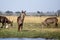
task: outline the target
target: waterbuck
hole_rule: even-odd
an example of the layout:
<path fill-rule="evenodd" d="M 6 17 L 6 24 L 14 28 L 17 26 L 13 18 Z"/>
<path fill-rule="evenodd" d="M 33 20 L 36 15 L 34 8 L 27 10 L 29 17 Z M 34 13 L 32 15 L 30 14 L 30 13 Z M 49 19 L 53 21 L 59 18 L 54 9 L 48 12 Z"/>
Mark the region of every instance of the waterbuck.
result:
<path fill-rule="evenodd" d="M 25 12 L 27 11 L 22 11 L 20 15 L 20 16 L 17 17 L 18 29 L 18 31 L 21 31 L 23 28 L 23 24 L 26 13 Z"/>
<path fill-rule="evenodd" d="M 58 21 L 57 17 L 48 17 L 50 18 L 46 18 L 42 23 L 43 25 L 48 27 L 50 24 L 54 24 L 56 28 L 57 26 L 58 28 Z"/>
<path fill-rule="evenodd" d="M 4 16 L 0 16 L 0 23 L 2 23 L 2 26 L 1 27 L 2 29 L 4 25 L 6 25 L 6 23 L 11 25 L 12 26 L 13 26 L 13 22 L 8 19 L 8 18 Z M 6 26 L 6 27 L 7 27 L 8 26 Z"/>

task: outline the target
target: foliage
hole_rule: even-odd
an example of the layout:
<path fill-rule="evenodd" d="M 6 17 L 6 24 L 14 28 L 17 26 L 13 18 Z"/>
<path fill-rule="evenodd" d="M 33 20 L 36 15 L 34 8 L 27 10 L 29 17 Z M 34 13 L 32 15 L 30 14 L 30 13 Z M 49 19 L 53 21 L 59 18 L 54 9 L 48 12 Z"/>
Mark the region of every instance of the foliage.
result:
<path fill-rule="evenodd" d="M 7 16 L 8 15 L 13 15 L 13 12 L 8 10 L 8 11 L 5 12 Z"/>

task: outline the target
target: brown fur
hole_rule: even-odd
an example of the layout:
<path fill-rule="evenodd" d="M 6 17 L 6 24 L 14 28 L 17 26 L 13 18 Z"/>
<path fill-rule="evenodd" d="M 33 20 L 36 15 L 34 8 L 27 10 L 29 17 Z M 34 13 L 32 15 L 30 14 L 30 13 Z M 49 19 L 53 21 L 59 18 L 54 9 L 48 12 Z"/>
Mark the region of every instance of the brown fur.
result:
<path fill-rule="evenodd" d="M 49 24 L 54 24 L 56 28 L 57 26 L 58 28 L 58 21 L 57 17 L 52 17 L 45 19 L 43 23 L 45 26 L 49 26 Z"/>
<path fill-rule="evenodd" d="M 18 31 L 21 31 L 23 28 L 23 24 L 26 13 L 25 15 L 25 11 L 23 12 L 22 10 L 21 14 L 17 19 L 18 27 Z"/>
<path fill-rule="evenodd" d="M 2 24 L 1 28 L 3 28 L 4 24 L 5 26 L 7 22 L 7 24 L 11 24 L 11 26 L 13 26 L 12 21 L 11 21 L 7 18 L 4 16 L 0 16 L 0 23 L 2 23 Z"/>

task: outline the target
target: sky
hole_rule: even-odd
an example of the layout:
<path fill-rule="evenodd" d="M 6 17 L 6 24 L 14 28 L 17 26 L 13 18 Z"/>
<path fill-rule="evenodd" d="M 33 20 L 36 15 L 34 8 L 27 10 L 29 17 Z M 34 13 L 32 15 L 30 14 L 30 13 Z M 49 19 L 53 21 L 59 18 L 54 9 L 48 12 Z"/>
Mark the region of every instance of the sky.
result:
<path fill-rule="evenodd" d="M 17 11 L 26 10 L 28 12 L 32 12 L 41 11 L 45 12 L 50 11 L 56 11 L 60 9 L 60 0 L 0 0 L 0 11 L 8 11 L 6 10 L 15 11 L 13 12 Z"/>

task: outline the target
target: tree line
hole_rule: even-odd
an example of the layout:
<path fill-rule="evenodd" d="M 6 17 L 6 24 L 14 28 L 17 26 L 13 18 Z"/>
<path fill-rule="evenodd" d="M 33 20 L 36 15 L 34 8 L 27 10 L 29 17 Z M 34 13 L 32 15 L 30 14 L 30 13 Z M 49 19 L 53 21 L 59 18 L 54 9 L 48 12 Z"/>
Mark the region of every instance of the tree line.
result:
<path fill-rule="evenodd" d="M 60 10 L 55 11 L 57 12 L 48 12 L 50 11 L 44 12 L 40 11 L 32 12 L 26 12 L 27 16 L 60 16 Z M 4 12 L 0 11 L 0 15 L 9 15 L 7 16 L 16 15 L 16 16 L 20 15 L 21 12 L 19 11 L 14 12 L 12 11 L 6 10 L 8 11 Z"/>

